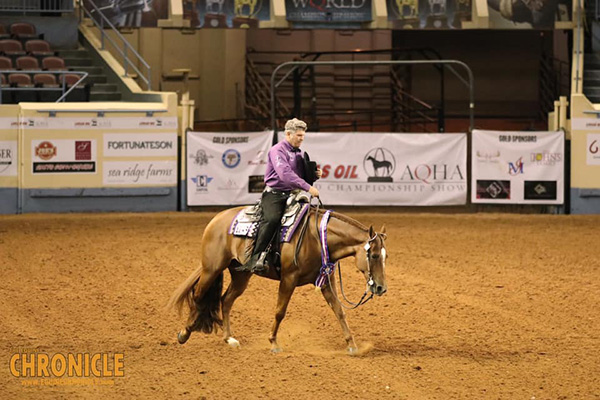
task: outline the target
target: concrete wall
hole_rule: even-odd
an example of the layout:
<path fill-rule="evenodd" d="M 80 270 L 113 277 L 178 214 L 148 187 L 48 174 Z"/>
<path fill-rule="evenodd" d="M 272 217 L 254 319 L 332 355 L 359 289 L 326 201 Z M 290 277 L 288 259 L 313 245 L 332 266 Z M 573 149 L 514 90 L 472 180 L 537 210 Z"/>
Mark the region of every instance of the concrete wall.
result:
<path fill-rule="evenodd" d="M 246 30 L 232 29 L 215 29 L 193 30 L 150 28 L 121 30 L 121 34 L 146 61 L 152 68 L 153 90 L 183 92 L 184 84 L 175 78 L 179 73 L 173 72 L 177 69 L 191 69 L 189 85 L 190 98 L 195 100 L 196 108 L 195 118 L 200 120 L 238 118 L 243 117 L 242 102 L 244 97 L 245 81 Z M 116 59 L 122 63 L 123 57 L 111 46 L 106 47 Z M 95 28 L 91 30 L 99 37 L 99 32 Z"/>

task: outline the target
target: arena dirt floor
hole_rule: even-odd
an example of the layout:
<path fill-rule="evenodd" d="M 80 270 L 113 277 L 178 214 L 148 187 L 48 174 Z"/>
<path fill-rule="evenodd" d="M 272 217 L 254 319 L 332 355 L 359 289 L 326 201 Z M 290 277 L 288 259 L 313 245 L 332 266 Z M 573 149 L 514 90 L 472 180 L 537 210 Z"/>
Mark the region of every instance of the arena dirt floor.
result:
<path fill-rule="evenodd" d="M 386 225 L 388 233 L 388 293 L 346 314 L 361 351 L 359 356 L 347 356 L 341 330 L 331 310 L 312 285 L 297 289 L 279 334 L 284 353 L 270 354 L 268 338 L 275 305 L 277 282 L 255 277 L 232 311 L 233 333 L 243 346 L 237 349 L 227 346 L 218 335 L 194 334 L 184 346 L 177 344 L 175 335 L 184 320 L 162 309 L 172 292 L 198 265 L 200 236 L 214 212 L 139 214 L 22 215 L 0 217 L 0 399 L 72 399 L 77 398 L 134 399 L 600 399 L 600 216 L 579 216 L 488 214 L 406 214 L 362 211 L 348 214 L 366 224 Z M 10 357 L 19 354 L 124 353 L 124 377 L 61 381 L 57 378 L 32 379 L 10 375 Z M 342 263 L 347 294 L 357 299 L 365 288 L 364 280 L 355 270 L 352 262 Z"/>

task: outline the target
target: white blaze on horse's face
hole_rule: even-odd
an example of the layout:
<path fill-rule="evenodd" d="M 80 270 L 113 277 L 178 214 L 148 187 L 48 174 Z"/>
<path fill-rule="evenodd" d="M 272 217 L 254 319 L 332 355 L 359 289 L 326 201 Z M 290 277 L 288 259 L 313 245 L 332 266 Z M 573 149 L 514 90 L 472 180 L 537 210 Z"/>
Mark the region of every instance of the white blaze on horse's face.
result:
<path fill-rule="evenodd" d="M 356 255 L 357 259 L 357 267 L 363 274 L 367 282 L 368 290 L 379 296 L 383 295 L 387 290 L 385 274 L 385 261 L 387 257 L 384 241 L 385 234 L 376 233 L 371 227 L 370 232 L 370 238 L 365 245 L 358 250 Z"/>

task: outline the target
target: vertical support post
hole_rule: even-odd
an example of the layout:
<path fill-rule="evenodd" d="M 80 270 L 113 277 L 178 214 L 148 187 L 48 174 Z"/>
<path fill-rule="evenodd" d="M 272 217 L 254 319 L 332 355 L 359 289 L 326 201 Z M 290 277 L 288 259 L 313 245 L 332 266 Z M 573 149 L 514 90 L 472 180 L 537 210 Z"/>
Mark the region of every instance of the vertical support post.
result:
<path fill-rule="evenodd" d="M 302 108 L 301 85 L 301 77 L 300 73 L 299 68 L 295 68 L 293 72 L 293 89 L 294 107 L 293 111 L 294 117 L 302 119 Z"/>

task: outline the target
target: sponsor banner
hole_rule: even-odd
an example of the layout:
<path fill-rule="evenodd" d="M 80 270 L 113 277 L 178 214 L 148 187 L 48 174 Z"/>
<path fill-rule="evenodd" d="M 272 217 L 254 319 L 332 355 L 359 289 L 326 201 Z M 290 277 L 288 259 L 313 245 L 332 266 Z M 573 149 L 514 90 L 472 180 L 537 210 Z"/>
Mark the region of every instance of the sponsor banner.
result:
<path fill-rule="evenodd" d="M 17 129 L 20 124 L 18 119 L 15 115 L 15 117 L 0 117 L 0 130 L 11 129 Z"/>
<path fill-rule="evenodd" d="M 462 28 L 462 21 L 471 21 L 471 0 L 460 0 L 448 2 L 445 0 L 386 0 L 388 13 L 388 20 L 392 22 L 393 29 L 458 29 Z"/>
<path fill-rule="evenodd" d="M 588 133 L 586 136 L 586 161 L 587 165 L 600 165 L 600 134 L 592 134 Z"/>
<path fill-rule="evenodd" d="M 341 135 L 337 133 L 312 133 L 308 132 L 302 147 L 319 165 L 323 172 L 323 177 L 314 184 L 320 191 L 322 200 L 327 204 L 340 205 L 461 205 L 466 203 L 467 184 L 466 177 L 466 161 L 467 143 L 465 134 L 403 134 L 381 133 L 357 133 Z M 284 140 L 282 131 L 278 140 Z"/>
<path fill-rule="evenodd" d="M 204 28 L 259 28 L 259 21 L 271 20 L 270 9 L 271 0 L 183 0 L 183 9 L 184 19 L 190 20 L 191 27 Z"/>
<path fill-rule="evenodd" d="M 31 140 L 31 147 L 32 171 L 34 174 L 41 173 L 96 173 L 96 143 L 95 139 L 48 139 L 46 140 Z"/>
<path fill-rule="evenodd" d="M 188 205 L 192 206 L 203 205 L 226 205 L 249 204 L 258 200 L 264 186 L 264 175 L 266 168 L 268 151 L 271 146 L 273 134 L 271 130 L 262 132 L 226 133 L 187 132 L 187 183 Z"/>
<path fill-rule="evenodd" d="M 177 160 L 161 161 L 133 161 L 104 161 L 102 166 L 103 182 L 104 185 L 134 185 L 138 186 L 159 185 L 177 185 Z"/>
<path fill-rule="evenodd" d="M 600 131 L 600 118 L 572 118 L 571 129 L 574 130 L 581 130 L 596 131 Z"/>
<path fill-rule="evenodd" d="M 177 133 L 146 134 L 142 133 L 134 133 L 114 134 L 103 134 L 103 157 L 127 157 L 131 156 L 138 157 L 156 156 L 177 157 Z"/>
<path fill-rule="evenodd" d="M 508 180 L 476 180 L 476 199 L 510 199 L 510 193 L 511 189 L 510 186 L 511 182 Z"/>
<path fill-rule="evenodd" d="M 507 2 L 503 0 L 487 0 L 490 28 L 493 29 L 540 29 L 551 30 L 555 28 L 555 22 L 568 22 L 572 20 L 571 17 L 572 1 L 568 0 L 541 0 L 531 1 L 527 0 Z M 430 0 L 439 3 L 443 2 L 445 4 L 446 0 Z"/>
<path fill-rule="evenodd" d="M 296 22 L 326 22 L 330 23 L 341 22 L 363 22 L 372 21 L 372 0 L 331 0 L 323 1 L 301 0 L 285 0 L 286 12 L 286 20 Z"/>
<path fill-rule="evenodd" d="M 17 141 L 0 141 L 0 176 L 17 176 L 18 167 L 17 166 Z"/>
<path fill-rule="evenodd" d="M 472 203 L 534 204 L 562 204 L 564 197 L 564 134 L 560 132 L 508 132 L 473 130 L 472 159 Z"/>
<path fill-rule="evenodd" d="M 169 0 L 147 0 L 137 1 L 115 0 L 95 0 L 94 4 L 111 23 L 116 27 L 157 27 L 159 19 L 169 19 Z M 104 24 L 105 22 L 101 20 L 96 10 L 90 1 L 83 1 L 83 5 L 87 9 L 98 24 Z"/>
<path fill-rule="evenodd" d="M 177 128 L 177 117 L 126 117 L 118 118 L 96 117 L 58 118 L 38 117 L 26 117 L 19 120 L 19 125 L 27 129 L 37 128 L 50 129 L 59 129 L 63 130 L 74 129 L 80 130 L 89 129 L 95 130 L 120 129 L 170 129 Z"/>

